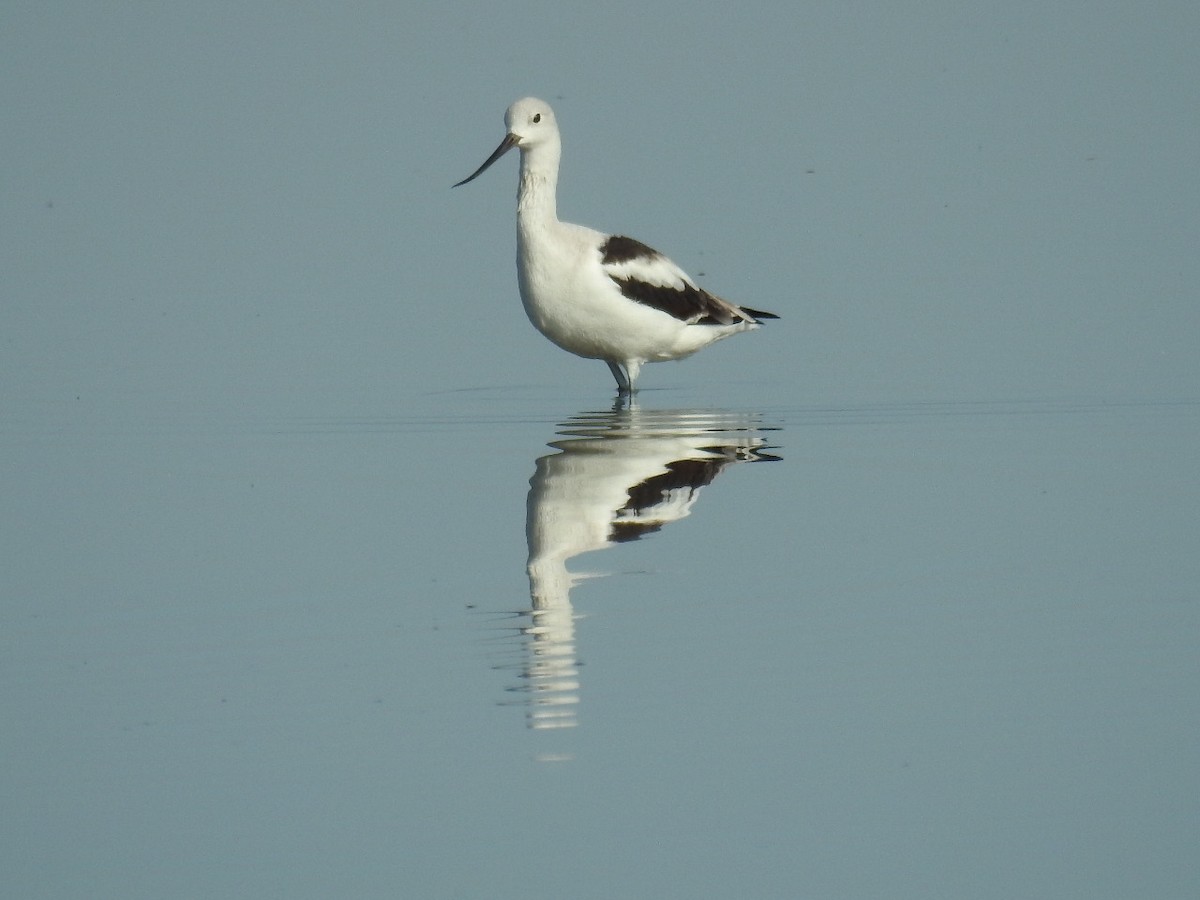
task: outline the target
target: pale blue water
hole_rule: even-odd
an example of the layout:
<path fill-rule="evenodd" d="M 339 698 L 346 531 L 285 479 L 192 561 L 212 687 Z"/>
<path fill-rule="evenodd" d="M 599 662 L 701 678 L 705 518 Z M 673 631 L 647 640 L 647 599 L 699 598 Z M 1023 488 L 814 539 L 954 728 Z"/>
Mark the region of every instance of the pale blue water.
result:
<path fill-rule="evenodd" d="M 34 409 L 5 430 L 6 564 L 3 639 L 8 877 L 23 896 L 500 896 L 729 895 L 752 883 L 755 896 L 1048 896 L 1082 887 L 1095 896 L 1131 896 L 1151 883 L 1178 897 L 1194 879 L 1197 563 L 1193 467 L 1200 403 L 999 403 L 701 411 L 683 391 L 659 393 L 625 418 L 597 408 L 547 421 L 531 409 L 560 397 L 494 397 L 485 418 L 464 397 L 416 398 L 425 415 L 251 417 L 91 408 L 75 402 Z M 660 510 L 661 530 L 610 546 L 591 512 L 623 485 L 697 456 L 726 463 L 695 495 L 677 465 L 674 491 L 691 505 Z M 569 569 L 596 575 L 556 594 L 543 588 L 536 616 L 526 575 L 527 519 L 551 522 Z M 737 443 L 765 441 L 779 461 L 745 464 Z M 558 460 L 550 475 L 529 494 L 538 459 Z"/>
<path fill-rule="evenodd" d="M 4 228 L 0 315 L 0 869 L 6 897 L 447 897 L 1193 898 L 1200 890 L 1194 837 L 1200 824 L 1200 478 L 1200 323 L 1193 10 L 1040 10 L 953 4 L 925 11 L 605 7 L 546 16 L 540 7 L 312 12 L 224 5 L 157 10 L 60 3 L 6 13 L 0 37 Z M 529 92 L 553 101 L 565 134 L 562 217 L 629 233 L 666 251 L 718 293 L 784 317 L 682 363 L 647 367 L 637 409 L 614 409 L 606 367 L 562 355 L 533 332 L 519 309 L 512 266 L 514 163 L 450 193 L 500 138 L 503 108 Z"/>

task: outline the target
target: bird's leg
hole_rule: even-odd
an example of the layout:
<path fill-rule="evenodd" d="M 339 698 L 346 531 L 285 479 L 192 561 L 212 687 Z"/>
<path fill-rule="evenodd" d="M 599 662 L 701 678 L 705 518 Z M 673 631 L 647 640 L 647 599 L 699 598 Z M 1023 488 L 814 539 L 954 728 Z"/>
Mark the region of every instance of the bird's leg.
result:
<path fill-rule="evenodd" d="M 624 370 L 626 375 L 628 386 L 628 393 L 631 395 L 637 392 L 636 382 L 640 372 L 641 362 L 637 360 L 628 360 L 624 365 Z"/>
<path fill-rule="evenodd" d="M 617 383 L 619 395 L 628 395 L 631 391 L 631 386 L 630 381 L 621 365 L 612 361 L 606 361 L 609 368 Z"/>

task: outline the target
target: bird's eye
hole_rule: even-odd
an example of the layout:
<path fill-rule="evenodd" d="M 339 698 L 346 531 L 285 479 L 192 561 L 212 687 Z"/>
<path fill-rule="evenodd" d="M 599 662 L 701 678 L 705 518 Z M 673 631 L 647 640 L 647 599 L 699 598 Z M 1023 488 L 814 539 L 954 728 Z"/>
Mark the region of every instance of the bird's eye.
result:
<path fill-rule="evenodd" d="M 540 122 L 542 117 L 540 113 L 535 113 L 532 118 L 532 122 L 536 124 Z"/>

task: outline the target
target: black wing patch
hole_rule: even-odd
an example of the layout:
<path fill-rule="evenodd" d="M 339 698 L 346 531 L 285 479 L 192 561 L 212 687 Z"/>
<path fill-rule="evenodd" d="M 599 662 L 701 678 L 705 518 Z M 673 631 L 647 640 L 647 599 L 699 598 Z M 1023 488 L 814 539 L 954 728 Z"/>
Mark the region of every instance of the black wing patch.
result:
<path fill-rule="evenodd" d="M 710 302 L 711 294 L 683 282 L 678 286 L 657 285 L 638 279 L 635 275 L 608 275 L 626 298 L 666 313 L 682 321 L 697 324 L 731 324 L 735 319 L 722 304 Z M 642 259 L 649 263 L 669 263 L 656 250 L 634 239 L 620 235 L 613 235 L 606 240 L 602 248 L 602 265 L 617 265 Z"/>
<path fill-rule="evenodd" d="M 690 324 L 713 325 L 728 325 L 751 318 L 777 319 L 774 314 L 738 308 L 716 297 L 703 289 L 681 281 L 677 284 L 669 285 L 654 284 L 640 279 L 632 274 L 608 274 L 626 298 L 661 311 Z M 601 249 L 603 265 L 617 265 L 642 260 L 675 269 L 674 265 L 654 249 L 634 239 L 620 235 L 613 235 L 607 239 Z"/>
<path fill-rule="evenodd" d="M 714 298 L 704 290 L 686 285 L 681 288 L 652 285 L 634 278 L 620 278 L 609 275 L 625 297 L 634 301 L 667 313 L 679 320 L 695 324 L 718 325 L 732 324 L 736 319 L 724 305 L 711 302 Z"/>
<path fill-rule="evenodd" d="M 603 254 L 602 263 L 607 264 L 612 264 L 624 262 L 639 258 L 655 259 L 661 255 L 652 248 L 634 239 L 619 235 L 613 235 L 608 238 L 602 249 Z"/>

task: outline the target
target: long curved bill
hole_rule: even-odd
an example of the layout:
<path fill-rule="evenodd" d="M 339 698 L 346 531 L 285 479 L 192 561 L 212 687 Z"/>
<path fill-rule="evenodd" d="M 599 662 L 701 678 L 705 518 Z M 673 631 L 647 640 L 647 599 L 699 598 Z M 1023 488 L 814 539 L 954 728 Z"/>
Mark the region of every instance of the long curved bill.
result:
<path fill-rule="evenodd" d="M 518 145 L 519 139 L 515 134 L 509 133 L 491 155 L 475 172 L 465 179 L 451 186 L 456 188 L 473 180 L 481 174 L 509 150 Z"/>

